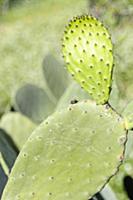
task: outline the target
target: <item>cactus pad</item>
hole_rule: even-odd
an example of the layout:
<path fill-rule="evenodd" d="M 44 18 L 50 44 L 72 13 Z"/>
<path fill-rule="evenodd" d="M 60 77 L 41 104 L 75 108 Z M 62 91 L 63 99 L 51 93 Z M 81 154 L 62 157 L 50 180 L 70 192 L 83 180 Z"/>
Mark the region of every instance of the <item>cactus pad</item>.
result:
<path fill-rule="evenodd" d="M 91 197 L 102 188 L 105 183 L 109 180 L 111 176 L 115 174 L 123 158 L 124 146 L 126 139 L 126 133 L 123 119 L 118 115 L 108 106 L 97 105 L 90 101 L 70 105 L 70 107 L 54 114 L 51 116 L 38 127 L 29 138 L 21 151 L 10 175 L 9 180 L 4 192 L 2 200 L 59 200 L 86 200 Z"/>
<path fill-rule="evenodd" d="M 0 128 L 4 129 L 7 133 L 12 139 L 17 148 L 20 150 L 30 135 L 33 131 L 35 129 L 36 125 L 26 117 L 23 115 L 19 113 L 15 112 L 8 112 L 8 113 L 2 116 L 0 123 Z"/>
<path fill-rule="evenodd" d="M 63 56 L 67 64 L 68 69 L 72 75 L 80 84 L 93 98 L 98 104 L 104 104 L 108 101 L 111 85 L 112 71 L 113 65 L 112 44 L 110 36 L 107 30 L 102 23 L 95 18 L 90 16 L 80 16 L 82 17 L 77 17 L 70 21 L 70 22 L 66 28 L 63 39 Z"/>
<path fill-rule="evenodd" d="M 131 101 L 126 107 L 123 112 L 122 114 L 125 119 L 125 121 L 126 129 L 131 130 L 129 129 L 133 129 L 133 101 Z"/>

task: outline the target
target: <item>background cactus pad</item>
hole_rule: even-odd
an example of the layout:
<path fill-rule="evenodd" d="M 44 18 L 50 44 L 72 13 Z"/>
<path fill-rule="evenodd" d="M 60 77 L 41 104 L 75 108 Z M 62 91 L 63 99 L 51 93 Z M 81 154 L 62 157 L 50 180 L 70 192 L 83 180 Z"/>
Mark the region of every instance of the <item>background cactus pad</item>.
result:
<path fill-rule="evenodd" d="M 124 127 L 124 120 L 107 105 L 97 105 L 90 101 L 86 101 L 71 105 L 68 108 L 56 113 L 49 117 L 39 126 L 29 138 L 22 150 L 13 168 L 3 195 L 2 200 L 59 200 L 86 200 L 99 191 L 111 176 L 115 174 L 123 158 L 124 146 L 126 139 L 126 131 Z"/>
<path fill-rule="evenodd" d="M 65 30 L 63 40 L 63 56 L 67 64 L 67 68 L 84 89 L 89 92 L 89 93 L 98 104 L 103 104 L 108 101 L 111 85 L 111 80 L 113 64 L 112 45 L 111 39 L 109 34 L 107 30 L 102 23 L 95 18 L 90 16 L 82 16 L 78 17 L 75 17 L 68 25 Z"/>
<path fill-rule="evenodd" d="M 126 128 L 129 130 L 132 129 L 133 131 L 133 101 L 132 101 L 128 103 L 122 114 L 125 119 Z"/>

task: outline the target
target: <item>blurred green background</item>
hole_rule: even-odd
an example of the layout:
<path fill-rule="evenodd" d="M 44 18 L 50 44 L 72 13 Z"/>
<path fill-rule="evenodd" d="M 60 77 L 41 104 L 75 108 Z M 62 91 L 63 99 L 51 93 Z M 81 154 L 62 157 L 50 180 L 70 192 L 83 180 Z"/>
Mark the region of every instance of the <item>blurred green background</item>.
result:
<path fill-rule="evenodd" d="M 7 132 L 7 134 L 12 140 L 19 151 L 29 135 L 36 125 L 57 109 L 67 106 L 71 100 L 75 99 L 79 100 L 90 97 L 73 81 L 64 68 L 64 64 L 61 53 L 61 39 L 65 25 L 74 15 L 91 14 L 103 21 L 108 28 L 111 34 L 114 45 L 114 55 L 115 59 L 114 78 L 110 100 L 111 104 L 120 114 L 125 107 L 133 98 L 133 27 L 133 0 L 46 0 L 0 0 L 0 113 L 1 119 L 0 126 L 2 130 Z M 127 146 L 126 157 L 124 163 L 116 177 L 113 178 L 110 184 L 110 188 L 116 199 L 121 200 L 128 200 L 129 198 L 124 188 L 123 180 L 126 175 L 133 177 L 133 137 L 131 133 Z M 0 167 L 0 191 L 2 192 L 5 182 L 5 177 Z M 1 143 L 0 151 L 3 152 L 3 145 L 6 143 Z M 15 160 L 16 154 L 13 154 L 12 163 Z M 22 124 L 25 130 L 22 134 Z M 5 157 L 8 155 L 3 153 Z M 3 139 L 3 132 L 1 137 Z"/>

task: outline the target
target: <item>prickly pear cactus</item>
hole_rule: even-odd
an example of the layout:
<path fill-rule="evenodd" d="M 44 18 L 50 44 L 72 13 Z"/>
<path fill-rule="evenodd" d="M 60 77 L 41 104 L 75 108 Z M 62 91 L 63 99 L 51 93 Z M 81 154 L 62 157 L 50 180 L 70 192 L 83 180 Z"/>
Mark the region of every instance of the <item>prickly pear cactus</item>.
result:
<path fill-rule="evenodd" d="M 67 64 L 67 68 L 84 89 L 89 92 L 89 93 L 98 104 L 103 104 L 107 102 L 109 97 L 110 90 L 111 84 L 112 68 L 113 64 L 112 45 L 111 39 L 109 34 L 107 30 L 102 23 L 95 18 L 90 16 L 80 16 L 82 17 L 77 17 L 72 20 L 66 28 L 65 33 L 63 39 L 63 55 L 65 60 Z"/>
<path fill-rule="evenodd" d="M 88 16 L 81 16 L 73 19 L 67 27 L 65 33 L 63 41 L 63 51 L 64 57 L 68 65 L 68 69 L 80 84 L 93 98 L 97 102 L 87 101 L 83 101 L 72 105 L 65 109 L 58 111 L 44 121 L 33 133 L 28 139 L 20 153 L 10 175 L 9 180 L 3 194 L 2 200 L 52 200 L 87 200 L 92 197 L 95 193 L 99 192 L 107 182 L 117 171 L 123 159 L 127 137 L 127 127 L 125 119 L 115 112 L 107 103 L 110 91 L 113 61 L 112 50 L 112 45 L 109 34 L 104 26 L 99 21 L 92 17 Z"/>
<path fill-rule="evenodd" d="M 89 100 L 85 102 L 82 102 L 72 105 L 68 108 L 54 114 L 41 124 L 28 140 L 21 152 L 12 171 L 6 188 L 4 192 L 2 200 L 14 200 L 18 199 L 23 200 L 27 199 L 30 200 L 52 200 L 50 199 L 59 200 L 86 200 L 99 191 L 112 175 L 116 174 L 117 168 L 120 164 L 123 157 L 124 145 L 126 139 L 124 123 L 123 119 L 118 115 L 108 106 L 97 105 Z"/>

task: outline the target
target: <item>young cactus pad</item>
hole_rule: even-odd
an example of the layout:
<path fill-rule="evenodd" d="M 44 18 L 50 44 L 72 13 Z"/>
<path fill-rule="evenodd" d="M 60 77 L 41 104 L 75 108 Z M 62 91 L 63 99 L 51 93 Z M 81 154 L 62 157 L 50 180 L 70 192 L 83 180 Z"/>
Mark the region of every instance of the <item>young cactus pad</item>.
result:
<path fill-rule="evenodd" d="M 63 56 L 67 64 L 67 68 L 74 77 L 80 84 L 93 98 L 98 104 L 105 104 L 108 100 L 111 86 L 112 72 L 113 65 L 112 44 L 111 39 L 109 34 L 107 30 L 102 23 L 95 18 L 90 16 L 81 16 L 73 19 L 68 25 L 65 30 L 63 40 Z"/>
<path fill-rule="evenodd" d="M 2 200 L 87 200 L 92 197 L 95 193 L 99 191 L 110 178 L 111 176 L 115 174 L 123 158 L 124 146 L 126 139 L 126 131 L 124 127 L 124 120 L 109 107 L 106 105 L 97 105 L 91 101 L 87 101 L 71 105 L 69 108 L 63 110 L 55 113 L 45 121 L 35 130 L 26 143 L 19 155 L 10 175 L 9 180 L 3 194 Z"/>

